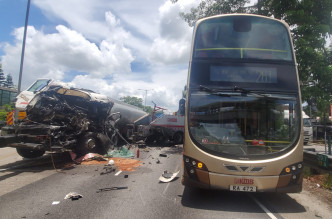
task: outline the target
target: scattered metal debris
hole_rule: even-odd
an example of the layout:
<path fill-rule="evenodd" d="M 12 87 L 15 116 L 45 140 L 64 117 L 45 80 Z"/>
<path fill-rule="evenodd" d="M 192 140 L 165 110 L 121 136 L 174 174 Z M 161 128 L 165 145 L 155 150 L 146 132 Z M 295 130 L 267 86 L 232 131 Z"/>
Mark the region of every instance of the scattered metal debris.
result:
<path fill-rule="evenodd" d="M 158 158 L 156 162 L 157 164 L 161 164 L 160 160 Z"/>
<path fill-rule="evenodd" d="M 122 187 L 113 187 L 98 189 L 99 190 L 95 193 L 99 193 L 107 191 L 119 190 L 128 189 L 128 187 L 126 186 Z"/>
<path fill-rule="evenodd" d="M 83 198 L 83 196 L 82 195 L 75 192 L 71 192 L 67 194 L 64 199 L 78 200 L 79 198 Z"/>
<path fill-rule="evenodd" d="M 160 157 L 167 157 L 167 154 L 159 154 Z"/>
<path fill-rule="evenodd" d="M 123 171 L 119 170 L 121 171 L 119 171 L 114 175 L 117 176 Z"/>
<path fill-rule="evenodd" d="M 103 173 L 102 171 L 100 174 L 101 175 L 109 174 L 115 172 L 116 168 L 112 166 L 106 165 L 105 165 L 103 169 Z"/>
<path fill-rule="evenodd" d="M 180 170 L 174 173 L 171 173 L 167 171 L 163 171 L 165 172 L 159 177 L 159 181 L 166 183 L 170 182 L 175 179 L 175 178 L 178 174 L 180 171 Z"/>

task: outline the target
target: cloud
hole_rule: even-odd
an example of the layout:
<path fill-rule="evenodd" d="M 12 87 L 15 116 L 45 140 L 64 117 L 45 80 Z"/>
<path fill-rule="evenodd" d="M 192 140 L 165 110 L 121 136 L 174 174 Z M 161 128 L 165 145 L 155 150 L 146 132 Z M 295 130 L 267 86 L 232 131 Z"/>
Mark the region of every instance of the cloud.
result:
<path fill-rule="evenodd" d="M 173 4 L 169 1 L 166 1 L 159 9 L 160 20 L 159 27 L 159 35 L 154 41 L 151 47 L 150 51 L 149 60 L 152 62 L 168 64 L 176 64 L 188 62 L 189 58 L 191 42 L 192 34 L 192 28 L 179 17 L 179 12 L 187 11 L 197 3 L 193 3 L 189 1 L 182 0 L 175 4 Z"/>
<path fill-rule="evenodd" d="M 131 72 L 130 64 L 134 59 L 132 52 L 119 41 L 114 41 L 102 40 L 99 46 L 88 40 L 81 34 L 62 25 L 56 26 L 57 33 L 47 34 L 37 30 L 33 27 L 29 26 L 27 34 L 24 68 L 24 78 L 26 83 L 30 84 L 37 78 L 48 76 L 55 79 L 62 80 L 66 72 L 74 71 L 83 72 L 102 79 L 114 73 L 126 73 Z M 6 44 L 4 50 L 6 54 L 2 58 L 3 65 L 6 72 L 18 72 L 20 55 L 23 32 L 23 28 L 17 28 L 13 33 L 17 42 L 14 45 Z M 12 74 L 14 81 L 19 79 L 17 74 Z"/>
<path fill-rule="evenodd" d="M 145 90 L 148 90 L 146 102 L 148 106 L 153 106 L 152 101 L 153 101 L 159 106 L 166 108 L 172 112 L 177 111 L 179 98 L 182 98 L 182 91 L 186 82 L 187 74 L 187 67 L 183 65 L 179 66 L 155 67 L 150 71 L 154 73 L 147 73 L 151 81 L 143 80 L 141 76 L 133 73 L 124 75 L 122 74 L 117 74 L 113 76 L 112 80 L 107 81 L 103 79 L 93 77 L 90 75 L 77 75 L 72 81 L 77 88 L 87 88 L 115 99 L 125 96 L 133 96 L 142 98 L 145 103 Z"/>
<path fill-rule="evenodd" d="M 175 111 L 186 81 L 192 30 L 186 23 L 179 18 L 178 14 L 180 10 L 190 10 L 190 1 L 180 0 L 176 5 L 164 0 L 155 1 L 145 0 L 140 1 L 78 0 L 61 0 L 57 1 L 49 0 L 34 0 L 33 4 L 41 9 L 47 18 L 56 24 L 54 31 L 46 33 L 42 30 L 29 25 L 26 47 L 22 86 L 23 90 L 38 78 L 50 78 L 67 82 L 72 82 L 76 87 L 90 89 L 117 99 L 126 95 L 141 97 L 145 101 L 145 92 L 138 89 L 148 89 L 147 104 L 151 105 L 152 100 L 160 106 L 167 108 L 171 111 Z M 15 39 L 14 43 L 1 43 L 5 55 L 1 56 L 3 67 L 6 73 L 11 73 L 14 81 L 18 81 L 18 75 L 23 31 L 22 27 L 14 30 L 13 35 Z M 139 72 L 131 69 L 131 66 L 140 66 Z"/>

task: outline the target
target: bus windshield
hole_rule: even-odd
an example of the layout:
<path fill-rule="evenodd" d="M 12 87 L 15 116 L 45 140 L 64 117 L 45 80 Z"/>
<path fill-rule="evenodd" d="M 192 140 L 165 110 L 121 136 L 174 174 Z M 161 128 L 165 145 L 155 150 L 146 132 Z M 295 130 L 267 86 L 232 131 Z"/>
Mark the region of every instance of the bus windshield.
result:
<path fill-rule="evenodd" d="M 246 94 L 234 92 L 221 92 L 213 93 L 205 91 L 193 91 L 190 97 L 189 120 L 189 130 L 192 137 L 200 148 L 212 154 L 230 158 L 234 158 L 239 159 L 243 158 L 250 159 L 258 158 L 263 159 L 270 155 L 286 150 L 292 146 L 299 136 L 300 121 L 298 121 L 300 110 L 296 94 L 271 94 L 263 93 L 259 94 L 251 93 Z"/>
<path fill-rule="evenodd" d="M 226 16 L 202 21 L 197 28 L 194 49 L 194 58 L 219 58 L 242 59 L 274 60 L 291 61 L 293 60 L 290 39 L 287 28 L 283 24 L 272 19 L 268 19 L 259 17 L 247 16 Z"/>

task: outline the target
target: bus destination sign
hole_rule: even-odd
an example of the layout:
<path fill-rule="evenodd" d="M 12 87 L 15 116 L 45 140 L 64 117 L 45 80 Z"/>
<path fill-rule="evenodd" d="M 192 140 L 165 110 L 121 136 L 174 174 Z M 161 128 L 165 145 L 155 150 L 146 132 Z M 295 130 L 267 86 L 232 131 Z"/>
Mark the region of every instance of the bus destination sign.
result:
<path fill-rule="evenodd" d="M 256 83 L 277 83 L 277 70 L 276 68 L 266 67 L 258 67 L 236 66 L 211 66 L 210 69 L 210 81 L 223 82 L 233 82 Z"/>

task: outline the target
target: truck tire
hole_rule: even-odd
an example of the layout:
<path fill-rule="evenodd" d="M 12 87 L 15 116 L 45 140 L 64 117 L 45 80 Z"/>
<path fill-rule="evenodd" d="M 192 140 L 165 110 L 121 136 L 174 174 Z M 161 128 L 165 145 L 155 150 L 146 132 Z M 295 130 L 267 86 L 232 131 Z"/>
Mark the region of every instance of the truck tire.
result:
<path fill-rule="evenodd" d="M 46 151 L 34 150 L 23 148 L 16 148 L 18 154 L 23 157 L 26 158 L 34 158 L 41 157 L 45 152 Z"/>
<path fill-rule="evenodd" d="M 90 132 L 88 132 L 81 136 L 80 136 L 74 151 L 76 153 L 80 156 L 83 156 L 88 153 L 97 153 L 97 137 L 94 133 Z"/>
<path fill-rule="evenodd" d="M 181 132 L 176 132 L 173 137 L 173 142 L 176 144 L 183 144 L 183 133 Z"/>

